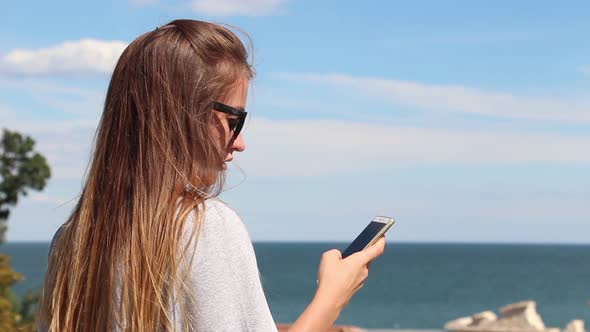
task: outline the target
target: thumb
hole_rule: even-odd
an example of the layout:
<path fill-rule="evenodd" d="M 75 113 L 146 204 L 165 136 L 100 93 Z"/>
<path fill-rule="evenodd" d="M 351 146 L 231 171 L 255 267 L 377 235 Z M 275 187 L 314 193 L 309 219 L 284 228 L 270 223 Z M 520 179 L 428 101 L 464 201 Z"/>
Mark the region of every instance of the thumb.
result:
<path fill-rule="evenodd" d="M 335 260 L 340 260 L 342 259 L 342 255 L 340 251 L 337 249 L 333 249 L 328 251 L 327 251 L 322 254 L 322 258 L 324 259 Z"/>
<path fill-rule="evenodd" d="M 365 257 L 365 259 L 367 263 L 372 261 L 378 257 L 382 254 L 383 254 L 385 247 L 385 238 L 382 236 L 379 240 L 369 247 L 362 251 Z"/>

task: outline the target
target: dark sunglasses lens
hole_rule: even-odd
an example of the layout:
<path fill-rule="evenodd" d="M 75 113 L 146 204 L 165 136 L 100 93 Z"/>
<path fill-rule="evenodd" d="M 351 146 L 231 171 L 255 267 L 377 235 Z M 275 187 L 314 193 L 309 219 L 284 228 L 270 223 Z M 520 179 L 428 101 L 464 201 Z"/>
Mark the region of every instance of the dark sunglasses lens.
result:
<path fill-rule="evenodd" d="M 236 139 L 240 133 L 244 125 L 247 114 L 245 111 L 237 109 L 219 102 L 214 102 L 212 108 L 220 112 L 235 116 L 238 118 L 232 118 L 228 119 L 228 125 L 229 129 L 233 132 L 233 139 Z"/>
<path fill-rule="evenodd" d="M 239 125 L 240 120 L 236 118 L 230 118 L 232 119 L 228 119 L 228 126 L 230 130 L 231 131 L 235 133 L 236 132 Z"/>
<path fill-rule="evenodd" d="M 245 120 L 246 117 L 244 116 L 240 116 L 237 120 L 236 118 L 235 126 L 233 130 L 234 136 L 234 138 L 237 138 L 241 131 L 243 127 Z"/>

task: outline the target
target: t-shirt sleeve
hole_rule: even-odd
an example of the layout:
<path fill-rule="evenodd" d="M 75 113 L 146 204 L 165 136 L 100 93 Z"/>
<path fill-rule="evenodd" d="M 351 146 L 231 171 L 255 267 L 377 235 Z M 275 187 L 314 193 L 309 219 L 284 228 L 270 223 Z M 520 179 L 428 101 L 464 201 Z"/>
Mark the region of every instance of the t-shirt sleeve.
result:
<path fill-rule="evenodd" d="M 194 244 L 194 251 L 186 258 L 190 260 L 187 288 L 194 292 L 192 296 L 188 310 L 190 325 L 195 326 L 197 331 L 277 331 L 262 288 L 255 255 L 251 240 L 246 228 L 237 214 L 226 205 L 219 200 L 207 201 L 205 213 L 200 230 Z M 194 215 L 188 218 L 194 222 Z"/>

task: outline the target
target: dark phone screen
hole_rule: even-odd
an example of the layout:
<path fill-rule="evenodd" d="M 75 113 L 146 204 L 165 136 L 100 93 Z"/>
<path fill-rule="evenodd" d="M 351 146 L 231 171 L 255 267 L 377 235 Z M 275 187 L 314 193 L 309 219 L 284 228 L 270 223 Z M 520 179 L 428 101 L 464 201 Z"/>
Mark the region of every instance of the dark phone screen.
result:
<path fill-rule="evenodd" d="M 379 222 L 372 221 L 357 237 L 345 250 L 342 255 L 342 258 L 345 258 L 354 253 L 360 251 L 366 247 L 366 246 L 381 229 L 387 225 L 387 224 Z"/>

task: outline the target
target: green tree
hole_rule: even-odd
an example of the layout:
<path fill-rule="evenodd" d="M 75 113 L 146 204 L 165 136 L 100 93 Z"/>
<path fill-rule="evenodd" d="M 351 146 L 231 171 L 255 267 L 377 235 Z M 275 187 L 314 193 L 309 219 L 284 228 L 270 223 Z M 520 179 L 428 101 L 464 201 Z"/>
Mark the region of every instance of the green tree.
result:
<path fill-rule="evenodd" d="M 29 189 L 42 190 L 45 186 L 51 174 L 50 169 L 44 156 L 34 150 L 35 141 L 31 137 L 23 135 L 17 132 L 11 131 L 4 129 L 2 139 L 0 143 L 0 244 L 4 241 L 8 217 L 10 213 L 9 207 L 16 205 L 20 195 L 26 196 Z"/>
<path fill-rule="evenodd" d="M 34 151 L 35 142 L 31 137 L 15 132 L 4 129 L 0 145 L 0 244 L 4 241 L 8 218 L 10 212 L 9 208 L 17 204 L 19 196 L 26 196 L 29 190 L 43 190 L 50 176 L 50 169 L 44 157 L 39 153 Z M 12 290 L 12 286 L 23 279 L 22 275 L 11 269 L 9 256 L 0 254 L 0 331 L 10 332 L 14 331 L 29 332 L 36 331 L 34 308 L 39 296 L 29 291 L 20 302 L 16 298 Z"/>

